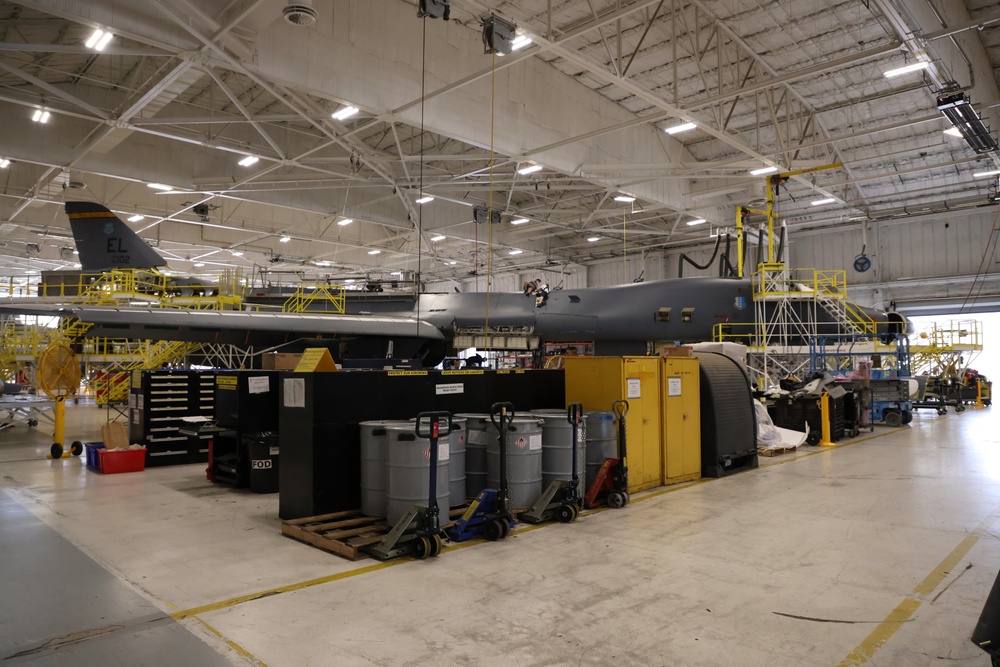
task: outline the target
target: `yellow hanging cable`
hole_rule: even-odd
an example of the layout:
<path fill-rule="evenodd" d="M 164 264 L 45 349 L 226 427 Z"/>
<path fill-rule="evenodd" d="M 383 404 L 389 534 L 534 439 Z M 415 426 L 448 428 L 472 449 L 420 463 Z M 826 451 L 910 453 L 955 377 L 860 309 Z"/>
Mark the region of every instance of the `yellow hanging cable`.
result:
<path fill-rule="evenodd" d="M 489 177 L 489 204 L 486 224 L 488 225 L 487 264 L 486 294 L 487 294 L 485 313 L 485 333 L 488 342 L 489 330 L 489 310 L 492 280 L 492 267 L 491 263 L 492 257 L 493 230 L 492 226 L 493 206 L 493 176 L 495 156 L 494 147 L 495 101 L 495 75 L 496 55 L 495 50 L 492 55 L 491 71 L 491 119 Z"/>
<path fill-rule="evenodd" d="M 623 273 L 623 277 L 627 279 L 627 254 L 626 233 L 627 207 L 623 207 Z"/>

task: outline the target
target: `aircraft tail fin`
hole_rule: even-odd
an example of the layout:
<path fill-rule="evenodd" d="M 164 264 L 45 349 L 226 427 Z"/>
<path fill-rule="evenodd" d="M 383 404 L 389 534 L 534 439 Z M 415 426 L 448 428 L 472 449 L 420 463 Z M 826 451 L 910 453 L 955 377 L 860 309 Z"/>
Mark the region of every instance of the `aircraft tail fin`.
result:
<path fill-rule="evenodd" d="M 82 271 L 101 271 L 125 268 L 149 268 L 167 265 L 166 260 L 160 255 L 105 206 L 92 202 L 66 202 L 65 208 L 76 244 Z"/>

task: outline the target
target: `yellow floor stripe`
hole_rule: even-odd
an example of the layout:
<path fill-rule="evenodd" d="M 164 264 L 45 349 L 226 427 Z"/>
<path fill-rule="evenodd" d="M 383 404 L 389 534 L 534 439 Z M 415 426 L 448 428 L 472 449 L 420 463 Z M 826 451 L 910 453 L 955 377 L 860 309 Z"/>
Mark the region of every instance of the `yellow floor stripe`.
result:
<path fill-rule="evenodd" d="M 266 664 L 251 653 L 235 642 L 228 639 L 220 632 L 215 628 L 204 620 L 196 617 L 195 620 L 201 624 L 213 634 L 225 642 L 229 647 L 240 655 L 248 660 L 256 667 L 267 667 Z"/>
<path fill-rule="evenodd" d="M 910 619 L 926 598 L 931 595 L 980 539 L 980 533 L 986 530 L 1000 518 L 1000 507 L 998 507 L 971 533 L 964 538 L 922 581 L 846 658 L 839 663 L 837 667 L 858 667 L 868 662 L 881 647 L 888 642 L 905 622 Z"/>
<path fill-rule="evenodd" d="M 178 620 L 228 608 L 247 602 L 353 577 L 384 569 L 415 560 L 411 557 L 404 557 L 330 575 L 253 593 L 213 603 L 171 613 L 171 617 Z M 631 502 L 641 502 L 660 496 L 714 481 L 717 478 L 705 478 L 695 481 L 671 486 L 633 498 Z M 849 445 L 888 435 L 898 431 L 892 431 L 845 443 L 819 451 L 804 454 L 780 463 L 787 463 Z M 485 539 L 474 539 L 445 547 L 442 552 L 450 552 L 485 543 Z M 522 525 L 511 534 L 518 535 L 533 531 L 552 524 Z M 581 517 L 607 511 L 607 506 L 581 512 Z"/>

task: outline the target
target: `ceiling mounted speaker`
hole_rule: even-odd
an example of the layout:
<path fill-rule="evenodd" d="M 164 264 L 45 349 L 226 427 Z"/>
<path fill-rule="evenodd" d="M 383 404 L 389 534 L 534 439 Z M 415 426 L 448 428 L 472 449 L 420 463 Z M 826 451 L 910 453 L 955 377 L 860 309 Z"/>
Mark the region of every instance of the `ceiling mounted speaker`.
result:
<path fill-rule="evenodd" d="M 314 24 L 318 18 L 318 14 L 312 5 L 312 0 L 297 0 L 290 3 L 283 8 L 282 13 L 284 20 L 292 25 L 301 26 L 310 26 Z"/>

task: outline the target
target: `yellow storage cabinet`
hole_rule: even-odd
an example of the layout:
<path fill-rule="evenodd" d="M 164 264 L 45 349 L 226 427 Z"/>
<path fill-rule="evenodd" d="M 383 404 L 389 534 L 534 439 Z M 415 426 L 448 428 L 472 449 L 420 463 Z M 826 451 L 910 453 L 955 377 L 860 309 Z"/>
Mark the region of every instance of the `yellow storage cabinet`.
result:
<path fill-rule="evenodd" d="M 700 372 L 699 361 L 696 357 L 667 356 L 663 358 L 661 372 L 663 462 L 662 479 L 664 484 L 672 484 L 701 478 Z"/>
<path fill-rule="evenodd" d="M 587 411 L 610 411 L 613 401 L 624 399 L 629 402 L 629 411 L 626 418 L 629 491 L 635 492 L 661 485 L 664 465 L 661 453 L 661 357 L 564 357 L 567 403 L 580 402 Z"/>

